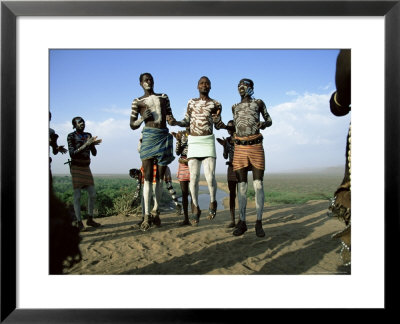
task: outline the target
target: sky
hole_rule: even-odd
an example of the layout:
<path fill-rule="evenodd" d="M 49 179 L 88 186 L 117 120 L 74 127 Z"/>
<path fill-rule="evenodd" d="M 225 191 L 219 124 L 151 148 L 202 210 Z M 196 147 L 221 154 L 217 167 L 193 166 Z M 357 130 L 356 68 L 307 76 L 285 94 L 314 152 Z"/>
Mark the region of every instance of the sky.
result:
<path fill-rule="evenodd" d="M 138 80 L 141 73 L 148 72 L 154 76 L 154 92 L 168 94 L 174 117 L 179 120 L 183 119 L 189 98 L 198 98 L 197 83 L 201 76 L 207 76 L 211 81 L 210 97 L 222 103 L 222 119 L 225 123 L 232 119 L 232 105 L 240 101 L 237 85 L 240 79 L 247 78 L 254 80 L 254 97 L 263 100 L 272 119 L 272 126 L 262 131 L 266 162 L 266 173 L 317 171 L 333 167 L 344 167 L 346 138 L 351 116 L 337 117 L 330 112 L 329 105 L 330 96 L 335 90 L 335 67 L 338 50 L 267 50 L 257 49 L 209 50 L 205 49 L 127 50 L 98 49 L 94 50 L 55 49 L 49 51 L 50 68 L 49 83 L 49 99 L 52 118 L 50 125 L 59 136 L 58 144 L 67 146 L 66 136 L 72 131 L 72 117 L 80 116 L 87 122 L 85 131 L 104 140 L 97 148 L 98 154 L 92 158 L 91 169 L 94 174 L 128 174 L 129 169 L 141 166 L 137 145 L 142 127 L 133 131 L 129 125 L 132 100 L 144 94 Z M 53 174 L 69 174 L 68 166 L 64 164 L 69 159 L 69 153 L 55 156 L 50 152 L 53 161 L 51 166 Z M 222 155 L 222 146 L 216 142 L 217 154 L 216 173 L 226 173 L 226 161 Z M 177 157 L 169 166 L 173 175 L 178 171 Z M 215 135 L 220 138 L 229 136 L 226 130 L 214 130 Z M 178 131 L 184 128 L 168 126 L 170 131 Z"/>

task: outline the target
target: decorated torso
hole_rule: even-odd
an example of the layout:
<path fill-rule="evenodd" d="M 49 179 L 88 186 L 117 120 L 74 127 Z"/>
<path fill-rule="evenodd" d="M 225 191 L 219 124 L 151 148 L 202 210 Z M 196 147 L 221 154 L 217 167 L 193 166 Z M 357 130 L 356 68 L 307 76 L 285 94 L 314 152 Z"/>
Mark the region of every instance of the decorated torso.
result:
<path fill-rule="evenodd" d="M 267 123 L 272 122 L 271 118 L 263 101 L 259 99 L 251 99 L 250 102 L 242 102 L 234 105 L 232 108 L 233 117 L 235 125 L 236 135 L 240 137 L 244 137 L 252 135 L 259 134 L 260 132 L 257 126 L 260 121 L 260 113 L 264 118 Z"/>
<path fill-rule="evenodd" d="M 142 115 L 145 109 L 151 109 L 152 117 L 144 122 L 146 127 L 161 128 L 166 128 L 166 116 L 172 115 L 172 111 L 170 105 L 169 97 L 165 94 L 154 94 L 149 96 L 137 98 L 133 100 L 131 108 L 131 117 L 137 121 L 139 113 Z M 139 127 L 140 123 L 136 126 Z"/>
<path fill-rule="evenodd" d="M 211 99 L 207 100 L 203 100 L 199 98 L 189 100 L 187 110 L 185 117 L 186 120 L 189 121 L 190 129 L 190 135 L 195 136 L 200 136 L 209 135 L 213 134 L 213 120 L 212 115 L 218 113 L 222 110 L 222 106 L 218 101 Z"/>

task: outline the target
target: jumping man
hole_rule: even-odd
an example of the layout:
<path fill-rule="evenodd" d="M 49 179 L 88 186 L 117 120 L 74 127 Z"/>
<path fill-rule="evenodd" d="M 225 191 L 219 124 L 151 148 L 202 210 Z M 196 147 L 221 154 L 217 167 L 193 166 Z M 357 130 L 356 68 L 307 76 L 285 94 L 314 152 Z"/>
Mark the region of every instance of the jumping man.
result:
<path fill-rule="evenodd" d="M 155 216 L 151 215 L 150 210 L 150 204 L 152 196 L 153 165 L 157 164 L 157 180 L 155 188 L 156 193 L 155 196 L 157 207 L 161 192 L 161 179 L 163 179 L 167 165 L 171 163 L 174 159 L 173 152 L 173 137 L 169 132 L 166 123 L 171 124 L 175 120 L 172 114 L 169 98 L 166 94 L 158 94 L 153 91 L 154 79 L 150 73 L 142 73 L 139 78 L 140 84 L 144 91 L 144 95 L 133 100 L 130 121 L 130 126 L 132 130 L 138 129 L 144 121 L 145 125 L 142 132 L 143 137 L 140 149 L 140 156 L 143 166 L 145 175 L 143 191 L 145 208 L 145 218 L 141 225 L 141 229 L 144 231 L 148 230 L 152 224 L 158 227 L 161 223 L 158 210 L 154 212 Z M 137 118 L 140 113 L 141 117 Z"/>
<path fill-rule="evenodd" d="M 222 108 L 221 104 L 208 96 L 211 89 L 211 83 L 208 77 L 202 76 L 198 82 L 199 98 L 190 99 L 187 106 L 187 110 L 183 120 L 173 124 L 183 127 L 189 127 L 190 131 L 188 138 L 188 151 L 187 155 L 190 174 L 190 189 L 192 201 L 192 217 L 191 222 L 195 227 L 199 222 L 201 212 L 198 201 L 200 170 L 201 164 L 203 163 L 205 176 L 208 186 L 210 194 L 210 202 L 208 219 L 214 219 L 217 208 L 216 194 L 217 186 L 215 176 L 216 157 L 215 142 L 215 136 L 213 133 L 213 125 L 220 116 Z"/>

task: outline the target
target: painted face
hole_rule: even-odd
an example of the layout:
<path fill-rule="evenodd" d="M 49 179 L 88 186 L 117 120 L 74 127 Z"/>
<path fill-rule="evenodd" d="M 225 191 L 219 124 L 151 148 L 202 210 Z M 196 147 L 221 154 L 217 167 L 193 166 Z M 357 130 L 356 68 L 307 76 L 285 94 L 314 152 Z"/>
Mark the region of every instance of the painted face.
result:
<path fill-rule="evenodd" d="M 142 80 L 141 85 L 143 88 L 143 89 L 148 90 L 152 89 L 154 85 L 154 81 L 151 75 L 147 75 L 147 74 L 143 76 Z"/>
<path fill-rule="evenodd" d="M 251 96 L 254 92 L 250 82 L 249 82 L 245 80 L 241 80 L 238 85 L 238 91 L 241 96 Z"/>
<path fill-rule="evenodd" d="M 211 89 L 211 83 L 209 79 L 207 78 L 201 78 L 198 83 L 198 87 L 199 92 L 204 93 L 208 93 Z"/>
<path fill-rule="evenodd" d="M 83 131 L 85 128 L 85 121 L 82 119 L 77 119 L 75 122 L 75 127 L 77 131 Z"/>

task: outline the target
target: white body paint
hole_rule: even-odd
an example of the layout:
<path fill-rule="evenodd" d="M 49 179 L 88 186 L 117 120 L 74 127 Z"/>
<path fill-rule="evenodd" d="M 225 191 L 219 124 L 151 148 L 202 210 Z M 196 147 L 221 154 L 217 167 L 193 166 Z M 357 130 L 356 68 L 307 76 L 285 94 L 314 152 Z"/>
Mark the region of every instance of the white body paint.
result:
<path fill-rule="evenodd" d="M 152 95 L 143 99 L 146 105 L 148 106 L 152 113 L 154 120 L 155 123 L 161 123 L 161 108 L 160 99 L 159 97 L 155 95 Z"/>
<path fill-rule="evenodd" d="M 203 161 L 204 171 L 205 177 L 207 182 L 210 194 L 210 204 L 216 200 L 216 196 L 217 184 L 215 178 L 215 171 L 216 159 L 212 157 L 208 157 L 203 160 L 194 159 L 190 159 L 188 163 L 190 174 L 190 181 L 189 186 L 193 203 L 195 206 L 199 206 L 198 203 L 199 183 L 200 169 Z"/>

